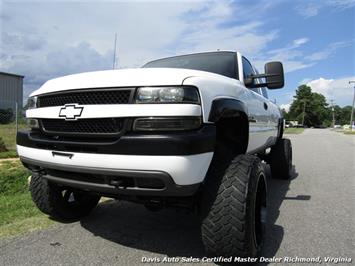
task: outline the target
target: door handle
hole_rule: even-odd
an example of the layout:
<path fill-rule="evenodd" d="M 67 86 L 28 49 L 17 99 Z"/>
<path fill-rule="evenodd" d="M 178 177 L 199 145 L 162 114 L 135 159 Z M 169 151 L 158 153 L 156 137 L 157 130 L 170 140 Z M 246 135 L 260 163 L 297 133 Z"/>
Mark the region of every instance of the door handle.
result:
<path fill-rule="evenodd" d="M 263 105 L 265 110 L 269 109 L 268 108 L 268 106 L 264 101 L 264 104 Z"/>

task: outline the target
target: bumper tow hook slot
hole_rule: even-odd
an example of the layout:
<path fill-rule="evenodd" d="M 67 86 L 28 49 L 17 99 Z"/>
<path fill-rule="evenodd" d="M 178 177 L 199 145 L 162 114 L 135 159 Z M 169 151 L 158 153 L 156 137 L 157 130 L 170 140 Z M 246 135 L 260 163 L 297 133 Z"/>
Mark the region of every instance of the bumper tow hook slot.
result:
<path fill-rule="evenodd" d="M 75 154 L 68 153 L 56 152 L 52 152 L 52 155 L 53 157 L 58 156 L 68 157 L 70 160 L 74 155 Z"/>

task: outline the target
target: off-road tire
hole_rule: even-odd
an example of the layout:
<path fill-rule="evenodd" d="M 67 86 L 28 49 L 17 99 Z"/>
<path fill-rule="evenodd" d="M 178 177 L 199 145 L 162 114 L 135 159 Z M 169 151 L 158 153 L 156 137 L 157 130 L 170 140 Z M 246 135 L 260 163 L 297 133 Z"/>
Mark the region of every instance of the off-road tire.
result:
<path fill-rule="evenodd" d="M 242 154 L 237 156 L 228 162 L 221 156 L 214 158 L 208 171 L 204 185 L 200 205 L 201 219 L 201 234 L 203 243 L 208 254 L 212 256 L 222 256 L 227 257 L 231 256 L 246 257 L 258 257 L 262 248 L 266 216 L 266 180 L 263 166 L 259 158 L 255 156 Z"/>
<path fill-rule="evenodd" d="M 30 183 L 30 190 L 32 199 L 38 208 L 44 213 L 59 221 L 72 221 L 77 220 L 85 216 L 87 216 L 100 200 L 100 196 L 93 195 L 73 189 L 62 187 L 48 181 L 40 175 L 35 172 L 32 176 Z M 66 193 L 71 193 L 66 197 Z M 71 196 L 72 201 L 68 200 Z"/>
<path fill-rule="evenodd" d="M 292 145 L 290 140 L 288 139 L 279 139 L 276 143 L 271 149 L 268 160 L 268 162 L 270 165 L 271 173 L 273 178 L 278 179 L 282 179 L 287 180 L 291 179 L 292 175 Z"/>

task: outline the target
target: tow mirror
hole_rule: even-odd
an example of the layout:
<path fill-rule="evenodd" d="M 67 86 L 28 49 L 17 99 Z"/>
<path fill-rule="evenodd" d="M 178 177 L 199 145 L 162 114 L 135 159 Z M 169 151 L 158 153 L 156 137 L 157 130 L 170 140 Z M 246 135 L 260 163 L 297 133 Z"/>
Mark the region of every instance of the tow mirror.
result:
<path fill-rule="evenodd" d="M 284 75 L 283 66 L 281 62 L 269 62 L 265 64 L 265 72 L 266 86 L 270 89 L 278 89 L 283 87 L 284 85 Z"/>
<path fill-rule="evenodd" d="M 265 86 L 269 89 L 278 89 L 283 87 L 284 85 L 284 75 L 283 66 L 281 62 L 269 62 L 265 64 L 265 73 L 263 74 L 257 74 L 250 76 L 244 80 L 246 87 L 250 88 L 265 87 Z M 258 83 L 257 84 L 256 79 L 261 79 L 264 78 L 265 82 Z"/>

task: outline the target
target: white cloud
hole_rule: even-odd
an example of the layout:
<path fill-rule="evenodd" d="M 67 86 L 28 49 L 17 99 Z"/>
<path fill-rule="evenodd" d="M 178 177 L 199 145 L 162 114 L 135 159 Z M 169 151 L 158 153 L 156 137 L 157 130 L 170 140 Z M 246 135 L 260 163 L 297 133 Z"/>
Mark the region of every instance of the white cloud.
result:
<path fill-rule="evenodd" d="M 351 42 L 336 42 L 328 45 L 327 47 L 320 51 L 318 51 L 307 56 L 306 59 L 313 61 L 317 61 L 326 59 L 327 58 L 336 52 L 336 50 L 349 46 L 353 43 Z"/>
<path fill-rule="evenodd" d="M 312 0 L 314 1 L 309 1 L 305 3 L 299 4 L 295 9 L 297 13 L 307 19 L 308 18 L 313 17 L 319 14 L 322 9 L 329 9 L 334 12 L 340 11 L 346 9 L 351 8 L 355 6 L 355 0 L 321 0 L 323 1 L 316 0 Z"/>
<path fill-rule="evenodd" d="M 307 38 L 299 38 L 301 39 L 297 39 L 293 41 L 294 47 L 298 47 L 308 42 L 310 40 Z"/>
<path fill-rule="evenodd" d="M 327 4 L 332 6 L 336 8 L 341 10 L 344 9 L 351 8 L 355 6 L 355 0 L 328 0 L 327 3 Z"/>
<path fill-rule="evenodd" d="M 305 78 L 303 79 L 297 84 L 302 85 L 306 84 L 312 80 L 311 78 Z"/>
<path fill-rule="evenodd" d="M 315 4 L 308 4 L 310 5 L 302 6 L 298 6 L 297 9 L 296 9 L 299 14 L 306 18 L 312 17 L 318 15 L 319 11 L 321 7 L 319 5 Z"/>
<path fill-rule="evenodd" d="M 305 68 L 309 67 L 314 65 L 314 62 L 309 62 L 305 61 L 303 53 L 299 48 L 309 42 L 309 38 L 303 37 L 294 40 L 289 44 L 284 47 L 276 49 L 271 50 L 266 52 L 264 56 L 258 59 L 254 60 L 255 64 L 257 68 L 262 69 L 265 62 L 270 61 L 281 61 L 283 64 L 285 73 L 287 73 Z"/>
<path fill-rule="evenodd" d="M 0 68 L 5 71 L 13 72 L 25 75 L 25 93 L 39 86 L 48 79 L 65 74 L 91 70 L 108 69 L 112 68 L 114 33 L 118 34 L 118 50 L 117 63 L 118 67 L 138 67 L 150 60 L 166 56 L 177 54 L 216 50 L 238 50 L 245 54 L 259 55 L 268 43 L 277 38 L 277 28 L 266 32 L 263 28 L 264 21 L 246 20 L 236 22 L 236 15 L 246 11 L 232 1 L 172 1 L 162 2 L 158 1 L 148 2 L 93 2 L 82 1 L 70 3 L 52 1 L 51 3 L 27 1 L 24 2 L 6 2 L 2 3 L 0 20 L 2 24 L 0 35 Z M 272 6 L 260 4 L 254 5 L 255 14 Z"/>
<path fill-rule="evenodd" d="M 354 92 L 353 85 L 350 86 L 348 82 L 351 80 L 355 80 L 355 76 L 348 77 L 337 79 L 328 79 L 320 77 L 319 79 L 311 80 L 306 84 L 311 87 L 313 92 L 317 92 L 322 94 L 326 97 L 328 101 L 334 100 L 337 105 L 343 106 L 352 104 L 353 94 Z"/>
<path fill-rule="evenodd" d="M 273 60 L 283 61 L 286 73 L 309 67 L 334 52 L 338 47 L 332 47 L 311 55 L 304 54 L 302 48 L 311 41 L 305 36 L 298 36 L 284 47 L 272 50 L 268 48 L 279 36 L 279 28 L 267 28 L 269 9 L 283 1 L 273 1 L 263 0 L 255 4 L 248 4 L 248 8 L 232 1 L 134 1 L 130 2 L 122 1 L 85 1 L 79 0 L 74 2 L 54 1 L 50 3 L 39 1 L 4 2 L 0 0 L 1 5 L 0 18 L 0 69 L 25 75 L 25 95 L 39 86 L 48 79 L 62 75 L 84 71 L 108 69 L 112 68 L 114 34 L 118 33 L 118 67 L 138 67 L 152 59 L 178 54 L 218 50 L 238 50 L 250 58 L 259 69 L 263 68 L 265 62 Z"/>
<path fill-rule="evenodd" d="M 283 63 L 285 72 L 287 73 L 306 68 L 313 66 L 319 61 L 324 60 L 331 56 L 339 49 L 352 45 L 354 41 L 342 42 L 337 42 L 331 43 L 321 50 L 307 55 L 306 56 L 301 48 L 310 41 L 307 37 L 303 37 L 294 40 L 289 44 L 284 47 L 278 49 L 274 49 L 266 52 L 266 56 L 256 59 L 256 66 L 260 69 L 266 61 L 280 61 Z"/>
<path fill-rule="evenodd" d="M 280 108 L 285 110 L 286 112 L 290 112 L 289 111 L 291 104 L 289 103 L 287 104 L 282 104 L 281 103 Z"/>

